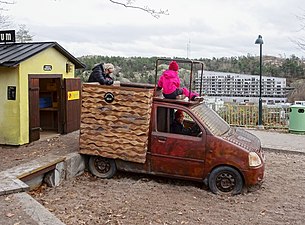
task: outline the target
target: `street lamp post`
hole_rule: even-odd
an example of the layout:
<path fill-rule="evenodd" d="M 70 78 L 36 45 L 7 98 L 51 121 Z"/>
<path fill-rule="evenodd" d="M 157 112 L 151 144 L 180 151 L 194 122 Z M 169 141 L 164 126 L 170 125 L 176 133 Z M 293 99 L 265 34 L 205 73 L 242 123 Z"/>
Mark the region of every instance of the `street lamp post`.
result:
<path fill-rule="evenodd" d="M 258 35 L 258 37 L 255 42 L 255 44 L 259 44 L 260 46 L 260 72 L 259 76 L 260 74 L 259 84 L 260 82 L 259 87 L 259 113 L 258 117 L 259 115 L 258 122 L 258 127 L 262 127 L 263 126 L 262 123 L 262 50 L 263 40 L 261 35 Z"/>

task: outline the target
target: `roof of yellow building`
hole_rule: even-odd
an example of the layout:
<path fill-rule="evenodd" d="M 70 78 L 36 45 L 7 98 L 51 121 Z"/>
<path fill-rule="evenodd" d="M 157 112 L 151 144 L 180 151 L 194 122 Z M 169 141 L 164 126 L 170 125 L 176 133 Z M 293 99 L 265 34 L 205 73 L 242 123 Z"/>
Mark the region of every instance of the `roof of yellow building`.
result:
<path fill-rule="evenodd" d="M 31 42 L 29 43 L 16 43 L 4 44 L 0 44 L 0 66 L 9 67 L 14 67 L 18 65 L 23 61 L 33 56 L 38 53 L 47 49 L 53 47 L 63 55 L 67 57 L 75 66 L 76 69 L 85 68 L 85 65 L 78 60 L 77 58 L 72 55 L 56 42 Z"/>

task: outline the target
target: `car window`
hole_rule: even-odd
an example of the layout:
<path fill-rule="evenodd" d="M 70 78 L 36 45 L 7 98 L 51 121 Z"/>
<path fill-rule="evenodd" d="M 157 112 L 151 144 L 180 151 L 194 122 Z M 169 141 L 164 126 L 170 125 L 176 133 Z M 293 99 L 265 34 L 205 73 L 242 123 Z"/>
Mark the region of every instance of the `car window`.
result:
<path fill-rule="evenodd" d="M 198 134 L 202 132 L 201 131 L 199 127 L 192 117 L 185 111 L 172 108 L 162 107 L 158 107 L 157 110 L 157 130 L 160 132 L 173 133 L 183 135 L 198 136 Z"/>
<path fill-rule="evenodd" d="M 218 115 L 215 111 L 211 109 L 205 104 L 200 104 L 191 109 L 193 112 L 210 131 L 212 134 L 220 136 L 226 134 L 230 129 L 230 125 Z"/>

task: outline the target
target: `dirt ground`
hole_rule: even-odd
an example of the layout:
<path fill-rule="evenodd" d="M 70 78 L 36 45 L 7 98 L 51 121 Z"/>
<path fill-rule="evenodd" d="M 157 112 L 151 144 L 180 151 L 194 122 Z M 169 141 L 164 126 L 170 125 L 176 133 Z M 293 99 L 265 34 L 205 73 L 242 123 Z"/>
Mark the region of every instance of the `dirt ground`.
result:
<path fill-rule="evenodd" d="M 30 161 L 44 156 L 48 154 L 65 155 L 69 153 L 77 151 L 79 144 L 78 145 L 79 137 L 79 131 L 76 131 L 65 135 L 61 135 L 53 133 L 47 135 L 43 133 L 40 140 L 24 145 L 20 146 L 16 146 L 0 145 L 0 172 L 5 170 Z"/>
<path fill-rule="evenodd" d="M 39 189 L 30 194 L 61 220 L 68 225 L 83 224 L 122 224 L 126 225 L 145 224 L 211 224 L 215 225 L 226 224 L 230 225 L 283 224 L 305 224 L 305 155 L 270 152 L 266 152 L 266 169 L 265 180 L 261 187 L 237 196 L 217 196 L 213 194 L 206 188 L 200 184 L 192 182 L 135 174 L 118 172 L 113 179 L 97 179 L 87 172 L 82 175 L 71 180 L 65 181 L 59 187 L 49 188 L 44 185 Z M 0 147 L 0 166 L 1 170 L 12 164 L 17 164 L 54 151 L 68 152 L 77 149 L 78 133 L 74 133 L 43 141 L 38 144 L 20 147 L 8 152 L 6 148 Z M 29 153 L 28 159 L 23 158 Z"/>

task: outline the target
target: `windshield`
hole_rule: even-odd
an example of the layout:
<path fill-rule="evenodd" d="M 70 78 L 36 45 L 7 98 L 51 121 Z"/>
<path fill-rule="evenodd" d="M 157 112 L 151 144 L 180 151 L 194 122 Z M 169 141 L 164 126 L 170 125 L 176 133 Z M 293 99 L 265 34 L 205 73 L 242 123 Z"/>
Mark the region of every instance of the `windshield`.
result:
<path fill-rule="evenodd" d="M 230 128 L 229 124 L 218 115 L 214 110 L 210 109 L 207 105 L 203 103 L 198 105 L 193 108 L 192 107 L 192 112 L 196 115 L 209 130 L 212 134 L 220 136 L 228 132 Z"/>

